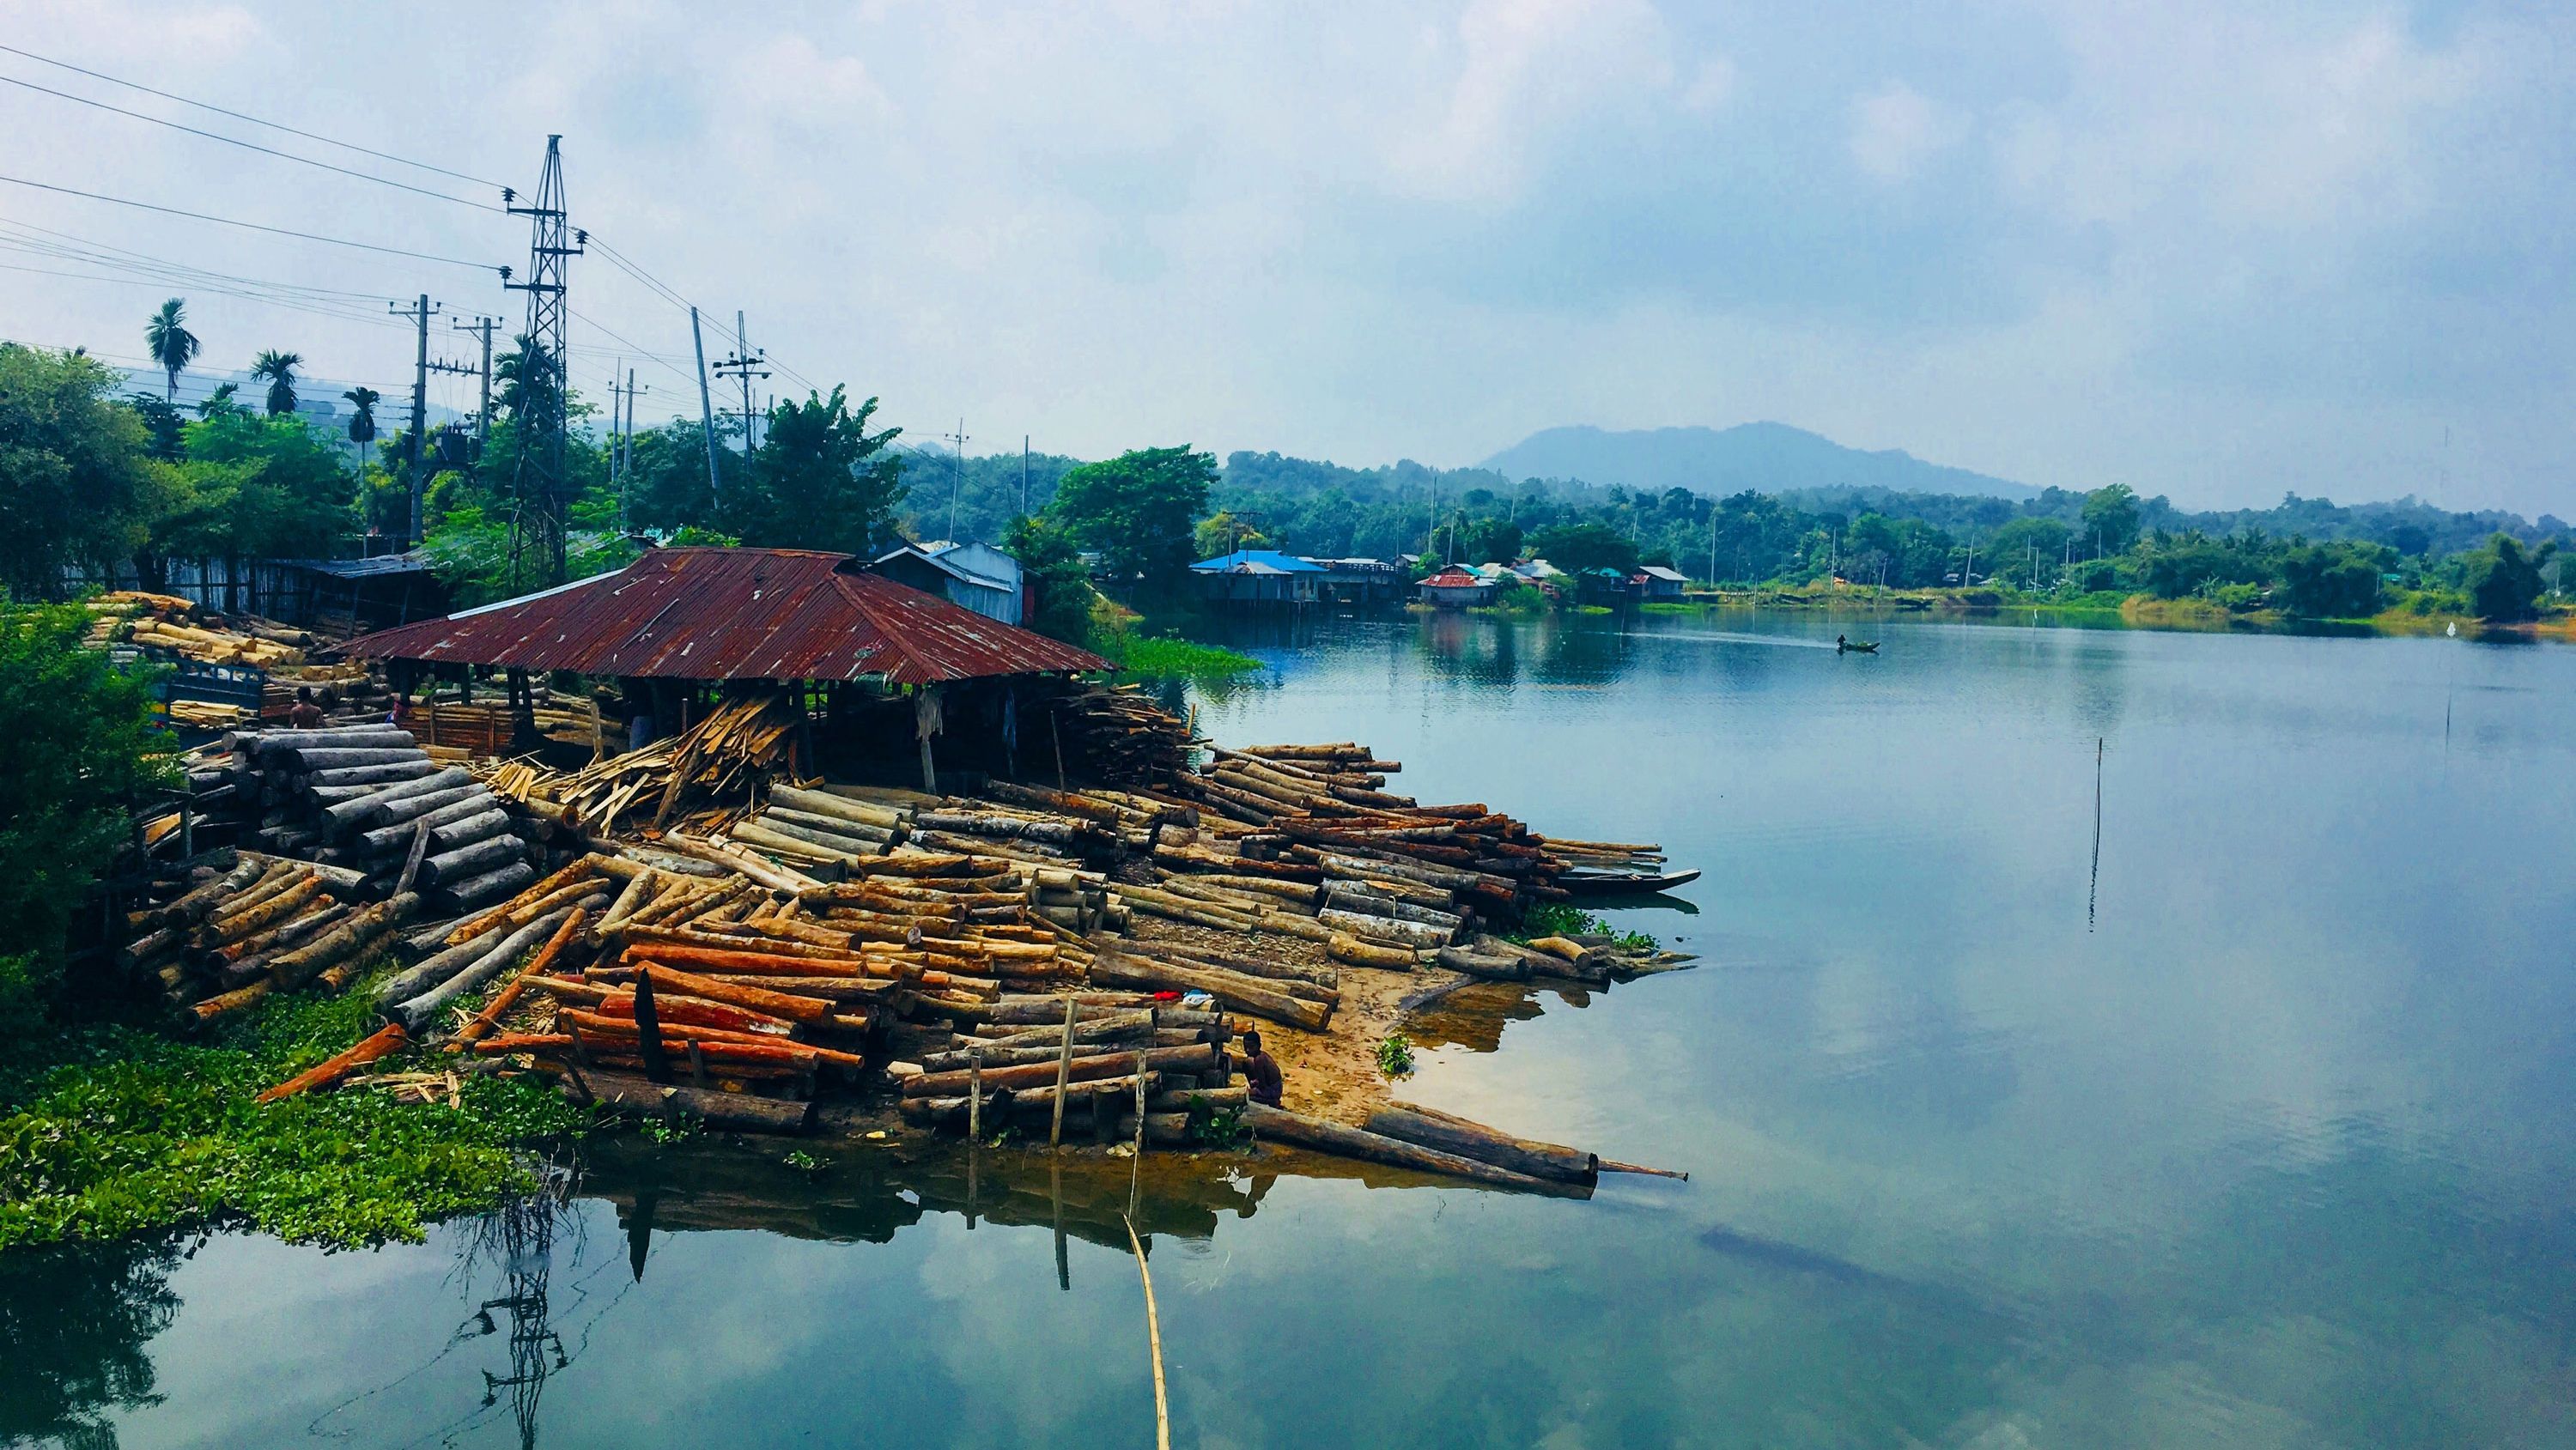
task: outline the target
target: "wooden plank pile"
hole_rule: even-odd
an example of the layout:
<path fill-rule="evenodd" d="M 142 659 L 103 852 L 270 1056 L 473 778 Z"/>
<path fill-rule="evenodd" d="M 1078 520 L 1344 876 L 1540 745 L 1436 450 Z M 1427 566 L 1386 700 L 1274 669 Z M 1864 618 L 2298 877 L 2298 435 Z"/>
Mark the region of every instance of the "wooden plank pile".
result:
<path fill-rule="evenodd" d="M 1201 743 L 1182 719 L 1164 710 L 1137 686 L 1084 686 L 1056 699 L 1047 709 L 1057 739 L 1049 748 L 1061 748 L 1063 772 L 1070 778 L 1120 785 L 1151 786 L 1172 783 L 1188 770 L 1192 751 Z M 1023 746 L 1033 760 L 1051 760 L 1037 753 L 1036 741 Z"/>
<path fill-rule="evenodd" d="M 559 809 L 565 823 L 600 837 L 612 836 L 622 824 L 658 828 L 674 816 L 683 801 L 747 798 L 755 782 L 786 759 L 802 711 L 783 693 L 765 693 L 723 703 L 686 732 L 596 762 L 580 771 L 535 783 L 528 799 L 532 806 L 540 799 Z"/>
<path fill-rule="evenodd" d="M 535 879 L 533 825 L 459 766 L 441 766 L 407 732 L 389 725 L 354 725 L 311 730 L 243 731 L 228 738 L 233 803 L 265 850 L 310 856 L 323 865 L 347 870 L 383 891 L 408 881 L 436 907 L 464 911 L 513 894 Z"/>

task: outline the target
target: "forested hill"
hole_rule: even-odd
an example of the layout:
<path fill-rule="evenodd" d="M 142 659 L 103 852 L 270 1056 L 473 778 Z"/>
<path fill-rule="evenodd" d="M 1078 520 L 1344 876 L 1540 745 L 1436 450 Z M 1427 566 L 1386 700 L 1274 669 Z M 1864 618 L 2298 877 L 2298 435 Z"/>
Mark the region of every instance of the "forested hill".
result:
<path fill-rule="evenodd" d="M 1775 422 L 1757 422 L 1721 429 L 1691 426 L 1617 432 L 1586 426 L 1548 428 L 1485 460 L 1481 466 L 1513 479 L 1577 479 L 1659 492 L 1672 486 L 1721 495 L 1752 489 L 1770 494 L 1803 489 L 1856 487 L 1901 493 L 1944 494 L 2024 500 L 2037 496 L 2037 488 L 1918 459 L 1900 450 L 1873 452 L 1850 448 L 1811 432 Z"/>

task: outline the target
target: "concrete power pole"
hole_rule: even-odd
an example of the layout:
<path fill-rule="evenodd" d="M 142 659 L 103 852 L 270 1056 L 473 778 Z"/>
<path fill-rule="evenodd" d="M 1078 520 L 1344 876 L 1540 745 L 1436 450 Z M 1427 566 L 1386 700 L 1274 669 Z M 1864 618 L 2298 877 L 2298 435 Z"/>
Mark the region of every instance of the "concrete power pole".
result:
<path fill-rule="evenodd" d="M 478 335 L 481 346 L 480 375 L 480 391 L 477 420 L 477 446 L 488 442 L 491 426 L 492 337 L 496 319 L 479 315 L 471 325 L 460 320 L 452 324 L 455 330 Z"/>
<path fill-rule="evenodd" d="M 404 309 L 388 304 L 389 312 L 414 319 L 416 326 L 416 364 L 407 452 L 410 515 L 409 542 L 416 546 L 423 537 L 423 506 L 424 484 L 422 475 L 426 401 L 426 379 L 429 370 L 427 348 L 427 321 L 439 310 L 421 293 L 412 309 Z"/>
<path fill-rule="evenodd" d="M 1029 435 L 1024 434 L 1023 457 L 1020 484 L 1020 514 L 1024 517 L 1028 516 L 1029 493 L 1028 489 L 1030 450 L 1030 442 Z"/>
<path fill-rule="evenodd" d="M 754 376 L 767 380 L 772 374 L 760 365 L 766 363 L 765 350 L 754 355 L 748 348 L 742 313 L 737 312 L 737 347 L 735 352 L 711 369 L 716 375 L 733 377 L 739 381 L 742 393 L 743 439 L 744 456 L 748 462 L 754 447 L 754 408 L 751 382 Z"/>
<path fill-rule="evenodd" d="M 713 430 L 711 398 L 698 308 L 691 306 L 691 316 L 693 343 L 695 347 L 702 407 L 702 424 L 705 436 L 708 478 L 711 498 L 720 499 L 720 485 L 718 480 L 717 449 Z"/>
<path fill-rule="evenodd" d="M 955 468 L 952 477 L 952 488 L 949 512 L 947 535 L 950 542 L 955 542 L 957 529 L 957 514 L 962 487 L 965 458 L 965 447 L 969 437 L 964 430 L 964 421 L 961 416 L 956 433 L 947 436 L 956 448 Z"/>

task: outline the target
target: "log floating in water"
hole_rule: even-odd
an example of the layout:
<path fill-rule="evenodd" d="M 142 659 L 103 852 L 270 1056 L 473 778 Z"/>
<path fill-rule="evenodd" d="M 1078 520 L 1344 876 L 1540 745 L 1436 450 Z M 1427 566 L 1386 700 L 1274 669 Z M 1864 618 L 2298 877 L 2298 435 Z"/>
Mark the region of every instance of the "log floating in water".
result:
<path fill-rule="evenodd" d="M 702 1120 L 708 1127 L 731 1131 L 803 1134 L 811 1124 L 815 1106 L 809 1101 L 793 1101 L 672 1084 L 658 1084 L 640 1075 L 593 1068 L 565 1076 L 563 1090 L 577 1101 L 589 1100 L 658 1117 L 688 1117 Z"/>
<path fill-rule="evenodd" d="M 1584 1188 L 1507 1170 L 1467 1157 L 1256 1103 L 1245 1105 L 1244 1120 L 1263 1142 L 1277 1142 L 1430 1174 L 1454 1177 L 1498 1187 L 1588 1196 Z"/>
<path fill-rule="evenodd" d="M 1580 1184 L 1593 1184 L 1600 1168 L 1595 1154 L 1559 1145 L 1519 1138 L 1484 1125 L 1437 1110 L 1395 1102 L 1372 1112 L 1365 1126 L 1369 1131 L 1469 1158 L 1530 1176 Z"/>

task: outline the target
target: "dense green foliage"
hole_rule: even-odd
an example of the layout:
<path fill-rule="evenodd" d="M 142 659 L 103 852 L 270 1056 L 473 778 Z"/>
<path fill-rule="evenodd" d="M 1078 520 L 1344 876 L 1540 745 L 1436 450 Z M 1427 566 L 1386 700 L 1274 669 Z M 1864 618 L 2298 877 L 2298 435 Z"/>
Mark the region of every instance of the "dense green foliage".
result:
<path fill-rule="evenodd" d="M 155 499 L 144 425 L 135 413 L 109 401 L 120 375 L 85 356 L 0 343 L 0 485 L 0 580 L 22 599 L 52 596 L 65 564 L 96 564 L 124 555 L 143 541 Z"/>
<path fill-rule="evenodd" d="M 107 656 L 80 645 L 89 616 L 77 606 L 0 606 L 0 1041 L 9 1027 L 23 1024 L 50 993 L 71 912 L 84 901 L 88 886 L 128 839 L 130 809 L 150 788 L 169 779 L 170 769 L 149 724 L 152 693 L 149 677 L 112 668 Z"/>
<path fill-rule="evenodd" d="M 1096 595 L 1074 540 L 1066 530 L 1041 519 L 1023 517 L 1011 521 L 1002 546 L 1020 563 L 1027 604 L 1022 621 L 1027 628 L 1068 643 L 1087 646 Z"/>
<path fill-rule="evenodd" d="M 1220 679 L 1261 669 L 1260 661 L 1225 648 L 1200 644 L 1177 638 L 1117 633 L 1098 640 L 1094 646 L 1128 674 L 1166 678 Z"/>
<path fill-rule="evenodd" d="M 2552 539 L 2533 552 L 2527 552 L 2511 536 L 2498 532 L 2482 548 L 2466 556 L 2461 565 L 2462 580 L 2477 614 L 2486 619 L 2513 621 L 2533 618 L 2544 583 L 2541 569 L 2558 553 L 2559 541 Z"/>
<path fill-rule="evenodd" d="M 305 995 L 269 999 L 207 1042 L 187 1043 L 133 1028 L 100 1028 L 53 1043 L 48 1064 L 17 1057 L 0 1070 L 0 1247 L 67 1239 L 103 1239 L 151 1228 L 239 1220 L 289 1239 L 345 1247 L 420 1236 L 424 1225 L 446 1216 L 488 1207 L 529 1179 L 514 1145 L 581 1126 L 585 1117 L 531 1079 L 471 1078 L 459 1107 L 408 1108 L 367 1090 L 309 1095 L 262 1107 L 253 1100 L 261 1090 L 348 1046 L 370 1028 L 371 996 L 362 989 L 340 997 Z"/>
<path fill-rule="evenodd" d="M 1085 547 L 1099 552 L 1105 572 L 1151 596 L 1174 593 L 1195 558 L 1195 522 L 1205 510 L 1218 476 L 1213 456 L 1183 447 L 1132 450 L 1114 459 L 1075 468 L 1062 477 L 1047 512 Z"/>

